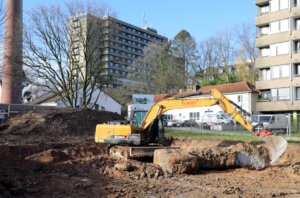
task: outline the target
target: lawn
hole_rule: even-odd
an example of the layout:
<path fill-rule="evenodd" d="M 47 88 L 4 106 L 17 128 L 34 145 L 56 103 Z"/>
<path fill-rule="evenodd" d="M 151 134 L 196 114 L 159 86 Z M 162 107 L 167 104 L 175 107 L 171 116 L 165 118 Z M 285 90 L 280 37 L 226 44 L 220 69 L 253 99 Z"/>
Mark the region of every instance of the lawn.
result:
<path fill-rule="evenodd" d="M 165 136 L 168 137 L 190 137 L 204 139 L 223 140 L 228 140 L 241 141 L 248 142 L 255 141 L 259 141 L 261 140 L 257 137 L 255 136 L 248 136 L 230 135 L 215 134 L 207 133 L 201 133 L 197 132 L 185 131 L 170 129 L 165 129 Z"/>
<path fill-rule="evenodd" d="M 168 137 L 190 137 L 202 139 L 213 140 L 226 140 L 241 141 L 248 142 L 257 141 L 261 141 L 258 137 L 254 136 L 238 135 L 238 133 L 234 133 L 237 135 L 220 134 L 206 133 L 202 133 L 191 131 L 184 131 L 180 130 L 170 129 L 166 128 L 168 129 L 165 129 L 165 136 Z M 288 143 L 299 143 L 300 141 L 300 134 L 291 134 L 293 135 L 289 136 L 291 139 L 288 138 Z M 287 136 L 282 134 L 281 136 L 285 138 L 287 137 Z"/>

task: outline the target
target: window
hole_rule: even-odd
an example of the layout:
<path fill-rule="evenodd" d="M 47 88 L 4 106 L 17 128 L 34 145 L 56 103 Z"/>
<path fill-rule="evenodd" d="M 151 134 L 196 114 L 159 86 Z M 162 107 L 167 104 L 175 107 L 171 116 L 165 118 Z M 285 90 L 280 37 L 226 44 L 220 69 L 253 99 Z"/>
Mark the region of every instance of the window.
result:
<path fill-rule="evenodd" d="M 289 52 L 289 42 L 281 42 L 283 43 L 279 43 L 270 45 L 270 55 L 273 56 L 288 54 Z"/>
<path fill-rule="evenodd" d="M 300 64 L 295 64 L 294 67 L 294 75 L 300 75 Z"/>
<path fill-rule="evenodd" d="M 300 87 L 296 87 L 295 90 L 295 100 L 300 100 Z"/>
<path fill-rule="evenodd" d="M 270 30 L 269 26 L 264 26 L 266 27 L 262 27 L 261 30 L 261 34 L 262 36 L 267 35 L 269 35 L 270 31 Z"/>
<path fill-rule="evenodd" d="M 272 80 L 273 79 L 280 78 L 289 77 L 290 75 L 290 66 L 288 65 L 282 65 L 278 66 L 275 66 L 271 67 Z"/>
<path fill-rule="evenodd" d="M 270 25 L 271 29 L 271 34 L 275 34 L 281 32 L 285 32 L 289 31 L 289 21 L 288 19 L 284 19 L 284 20 L 272 22 Z"/>
<path fill-rule="evenodd" d="M 271 2 L 271 12 L 278 11 L 279 9 L 279 0 L 271 0 L 270 4 Z"/>
<path fill-rule="evenodd" d="M 285 100 L 289 100 L 290 98 L 290 88 L 281 88 L 277 89 L 271 89 L 271 91 L 272 101 Z"/>
<path fill-rule="evenodd" d="M 300 51 L 300 40 L 296 40 L 298 41 L 294 41 L 294 53 L 299 53 Z"/>
<path fill-rule="evenodd" d="M 261 14 L 264 14 L 269 13 L 270 9 L 269 5 L 265 5 L 261 7 Z"/>
<path fill-rule="evenodd" d="M 291 76 L 290 75 L 290 66 L 288 65 L 281 65 L 280 68 L 281 69 L 280 72 L 281 75 L 280 75 L 282 78 L 287 77 Z"/>
<path fill-rule="evenodd" d="M 272 78 L 273 79 L 280 78 L 280 67 L 279 66 L 275 66 L 271 68 Z"/>
<path fill-rule="evenodd" d="M 289 0 L 271 0 L 271 12 L 277 11 L 279 10 L 288 9 L 289 5 Z"/>
<path fill-rule="evenodd" d="M 287 19 L 283 19 L 285 20 L 281 20 L 280 23 L 280 32 L 284 32 L 288 31 L 289 27 L 289 20 Z"/>
<path fill-rule="evenodd" d="M 277 89 L 271 89 L 271 95 L 272 101 L 277 101 Z"/>
<path fill-rule="evenodd" d="M 278 100 L 289 100 L 290 98 L 290 88 L 282 88 L 278 89 Z"/>
<path fill-rule="evenodd" d="M 298 19 L 295 19 L 295 28 L 296 30 L 300 30 L 300 18 L 296 18 Z"/>
<path fill-rule="evenodd" d="M 296 7 L 300 5 L 300 0 L 294 0 L 294 7 Z"/>
<path fill-rule="evenodd" d="M 266 57 L 270 56 L 270 48 L 262 48 L 261 51 L 261 55 L 262 57 Z"/>
<path fill-rule="evenodd" d="M 271 80 L 271 73 L 270 68 L 266 68 L 268 69 L 262 69 L 261 72 L 262 72 L 261 75 L 262 73 L 262 78 L 260 79 L 265 80 Z"/>
<path fill-rule="evenodd" d="M 238 99 L 237 101 L 239 102 L 243 102 L 243 95 L 238 95 L 237 98 L 238 96 L 237 100 Z"/>
<path fill-rule="evenodd" d="M 190 118 L 188 119 L 193 120 L 199 120 L 200 118 L 200 113 L 198 112 L 190 112 Z"/>
<path fill-rule="evenodd" d="M 270 23 L 271 30 L 271 34 L 274 34 L 279 32 L 279 21 L 274 22 Z"/>

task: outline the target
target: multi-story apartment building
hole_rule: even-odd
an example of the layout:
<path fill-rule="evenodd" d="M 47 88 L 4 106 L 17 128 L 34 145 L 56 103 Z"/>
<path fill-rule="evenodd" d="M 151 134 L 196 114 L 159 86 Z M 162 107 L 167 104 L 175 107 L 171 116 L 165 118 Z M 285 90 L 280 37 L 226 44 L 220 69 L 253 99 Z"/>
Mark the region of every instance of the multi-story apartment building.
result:
<path fill-rule="evenodd" d="M 261 91 L 260 97 L 256 107 L 258 112 L 267 113 L 295 113 L 300 111 L 300 0 L 254 0 L 258 8 L 258 14 L 255 19 L 255 23 L 258 33 L 255 44 L 259 51 L 259 55 L 256 61 L 256 67 L 259 71 L 259 78 L 256 84 L 256 88 Z"/>
<path fill-rule="evenodd" d="M 108 84 L 109 87 L 116 87 L 119 85 L 126 85 L 139 84 L 143 77 L 140 73 L 147 73 L 144 70 L 152 66 L 143 61 L 144 49 L 151 44 L 162 45 L 168 41 L 166 37 L 159 35 L 155 29 L 147 27 L 141 28 L 125 22 L 110 16 L 96 17 L 89 14 L 77 14 L 69 18 L 69 22 L 78 23 L 78 21 L 82 21 L 87 25 L 89 20 L 96 20 L 101 21 L 102 29 L 106 33 L 98 35 L 103 36 L 103 49 L 101 51 L 103 54 L 102 58 L 106 74 L 113 77 L 113 81 Z M 82 55 L 82 51 L 77 49 L 78 53 L 74 55 L 78 57 L 78 61 L 83 61 L 81 57 Z"/>

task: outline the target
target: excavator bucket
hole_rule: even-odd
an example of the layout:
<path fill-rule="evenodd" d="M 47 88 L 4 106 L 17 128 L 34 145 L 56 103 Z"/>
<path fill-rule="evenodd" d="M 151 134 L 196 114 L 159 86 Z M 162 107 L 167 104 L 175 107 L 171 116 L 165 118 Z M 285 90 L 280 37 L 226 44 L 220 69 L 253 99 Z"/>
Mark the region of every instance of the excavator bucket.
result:
<path fill-rule="evenodd" d="M 262 137 L 262 140 L 266 142 L 266 146 L 269 150 L 271 153 L 271 162 L 269 163 L 273 163 L 274 162 L 283 154 L 287 147 L 287 140 L 280 136 L 269 135 L 267 136 Z"/>

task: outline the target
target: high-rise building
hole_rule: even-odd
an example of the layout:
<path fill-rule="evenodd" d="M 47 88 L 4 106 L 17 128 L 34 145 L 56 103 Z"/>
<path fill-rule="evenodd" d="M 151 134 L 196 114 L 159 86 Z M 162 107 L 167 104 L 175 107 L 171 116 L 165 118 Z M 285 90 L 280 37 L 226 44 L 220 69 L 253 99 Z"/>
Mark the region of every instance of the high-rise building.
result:
<path fill-rule="evenodd" d="M 81 24 L 89 24 L 88 21 L 97 21 L 101 22 L 101 29 L 98 29 L 105 32 L 99 35 L 103 41 L 104 44 L 101 51 L 102 55 L 102 59 L 107 75 L 112 76 L 113 80 L 107 85 L 110 87 L 116 87 L 120 85 L 126 85 L 139 84 L 143 77 L 144 76 L 140 75 L 143 71 L 151 66 L 143 61 L 144 49 L 151 44 L 162 45 L 168 41 L 166 37 L 159 35 L 155 29 L 146 27 L 141 28 L 130 24 L 110 16 L 96 17 L 86 13 L 84 14 L 78 14 L 69 17 L 69 25 L 71 22 L 73 29 L 76 28 L 76 23 L 83 22 Z M 80 49 L 80 45 L 72 45 L 79 49 L 73 49 L 73 51 L 77 51 L 78 53 L 74 55 L 78 61 L 84 61 L 82 51 Z M 94 26 L 96 23 L 93 23 Z"/>
<path fill-rule="evenodd" d="M 255 0 L 255 3 L 258 8 L 258 14 L 255 19 L 255 24 L 257 28 L 257 37 L 255 41 L 255 44 L 259 51 L 259 54 L 255 65 L 259 72 L 259 78 L 256 84 L 256 88 L 260 90 L 260 97 L 257 106 L 257 111 L 264 113 L 295 113 L 300 111 L 300 0 Z"/>

